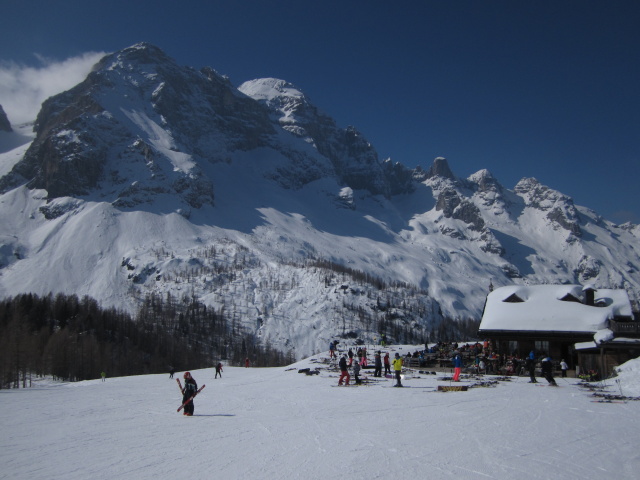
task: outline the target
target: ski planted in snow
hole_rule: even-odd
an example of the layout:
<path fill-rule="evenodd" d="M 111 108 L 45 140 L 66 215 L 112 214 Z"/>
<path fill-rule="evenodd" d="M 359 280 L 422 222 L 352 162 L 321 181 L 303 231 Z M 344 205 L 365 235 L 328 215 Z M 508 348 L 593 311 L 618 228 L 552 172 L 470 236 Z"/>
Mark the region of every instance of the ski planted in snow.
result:
<path fill-rule="evenodd" d="M 200 393 L 205 387 L 206 385 L 203 384 L 194 394 L 177 409 L 177 413 L 178 412 L 184 408 L 188 403 L 194 399 L 196 395 Z"/>

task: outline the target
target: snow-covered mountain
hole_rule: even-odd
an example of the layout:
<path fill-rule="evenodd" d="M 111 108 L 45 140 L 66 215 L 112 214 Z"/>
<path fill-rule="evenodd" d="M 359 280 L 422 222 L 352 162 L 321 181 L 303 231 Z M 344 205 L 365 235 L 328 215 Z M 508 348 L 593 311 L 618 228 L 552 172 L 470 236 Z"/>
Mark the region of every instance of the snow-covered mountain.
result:
<path fill-rule="evenodd" d="M 381 161 L 372 145 L 353 127 L 341 128 L 294 86 L 280 79 L 255 79 L 235 88 L 228 79 L 209 68 L 182 67 L 155 46 L 141 43 L 104 57 L 81 84 L 44 102 L 30 143 L 11 141 L 24 133 L 0 131 L 0 295 L 59 292 L 90 295 L 104 304 L 134 311 L 149 293 L 199 299 L 209 306 L 221 309 L 275 347 L 295 349 L 298 358 L 327 348 L 328 340 L 340 336 L 370 340 L 382 333 L 401 341 L 411 332 L 421 337 L 442 327 L 444 319 L 479 319 L 490 283 L 497 286 L 515 283 L 589 283 L 608 288 L 626 288 L 635 304 L 640 296 L 640 231 L 635 224 L 616 225 L 531 178 L 522 179 L 512 190 L 503 187 L 489 171 L 481 170 L 466 179 L 456 177 L 445 159 L 437 158 L 429 168 L 410 169 L 390 160 Z"/>

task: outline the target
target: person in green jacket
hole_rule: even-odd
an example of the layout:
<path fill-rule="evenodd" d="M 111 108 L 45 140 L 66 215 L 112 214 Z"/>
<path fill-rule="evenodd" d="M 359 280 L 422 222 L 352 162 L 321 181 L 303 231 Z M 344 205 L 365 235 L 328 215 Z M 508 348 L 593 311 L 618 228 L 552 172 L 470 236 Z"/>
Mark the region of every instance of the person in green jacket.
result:
<path fill-rule="evenodd" d="M 393 386 L 397 387 L 403 387 L 403 386 L 401 382 L 401 372 L 403 364 L 403 361 L 398 352 L 397 354 L 396 352 L 394 360 L 392 362 L 395 373 L 396 381 L 396 385 Z"/>

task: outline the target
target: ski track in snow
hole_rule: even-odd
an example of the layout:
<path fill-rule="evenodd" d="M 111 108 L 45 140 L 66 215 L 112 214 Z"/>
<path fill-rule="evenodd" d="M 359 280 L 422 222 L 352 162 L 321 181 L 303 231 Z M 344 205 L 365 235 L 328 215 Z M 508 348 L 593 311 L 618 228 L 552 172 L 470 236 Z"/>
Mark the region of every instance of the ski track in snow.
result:
<path fill-rule="evenodd" d="M 640 462 L 636 443 L 640 401 L 623 404 L 599 404 L 572 379 L 559 379 L 563 388 L 537 388 L 519 377 L 490 388 L 472 388 L 465 392 L 436 392 L 437 385 L 450 385 L 438 375 L 407 376 L 404 382 L 410 389 L 382 388 L 394 382 L 385 378 L 371 386 L 328 388 L 337 384 L 338 373 L 308 359 L 287 368 L 256 369 L 225 367 L 222 379 L 214 379 L 213 368 L 192 372 L 199 385 L 208 385 L 196 399 L 195 417 L 185 417 L 176 412 L 181 396 L 175 381 L 162 374 L 73 383 L 50 383 L 28 389 L 0 391 L 0 462 L 3 478 L 33 479 L 202 478 L 248 478 L 324 479 L 336 476 L 358 478 L 416 477 L 470 479 L 635 479 Z M 302 367 L 321 368 L 321 375 L 307 376 L 296 372 Z M 462 385 L 475 381 L 467 378 Z"/>

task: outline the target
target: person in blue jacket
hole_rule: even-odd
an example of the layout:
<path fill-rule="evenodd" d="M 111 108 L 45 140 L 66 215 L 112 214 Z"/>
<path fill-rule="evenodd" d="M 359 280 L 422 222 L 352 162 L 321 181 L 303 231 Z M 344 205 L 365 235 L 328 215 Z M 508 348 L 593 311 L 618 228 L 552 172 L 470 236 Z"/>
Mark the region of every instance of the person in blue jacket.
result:
<path fill-rule="evenodd" d="M 456 350 L 454 356 L 453 361 L 454 373 L 453 377 L 453 381 L 458 382 L 463 364 L 459 351 Z"/>
<path fill-rule="evenodd" d="M 532 350 L 526 360 L 526 366 L 530 376 L 530 382 L 528 383 L 537 383 L 536 377 L 535 376 L 535 364 L 536 366 L 535 358 L 535 354 L 533 350 Z"/>

